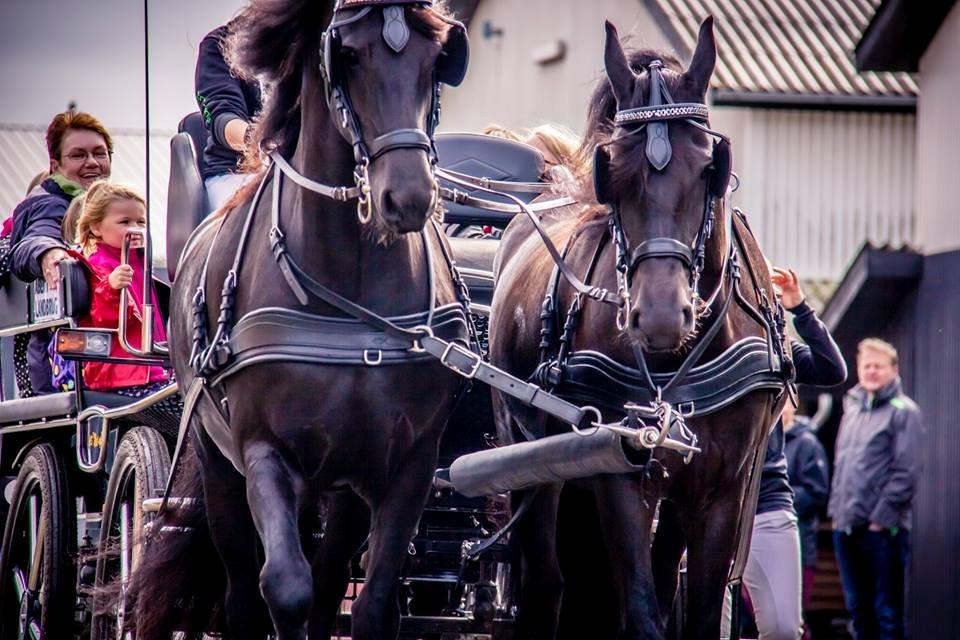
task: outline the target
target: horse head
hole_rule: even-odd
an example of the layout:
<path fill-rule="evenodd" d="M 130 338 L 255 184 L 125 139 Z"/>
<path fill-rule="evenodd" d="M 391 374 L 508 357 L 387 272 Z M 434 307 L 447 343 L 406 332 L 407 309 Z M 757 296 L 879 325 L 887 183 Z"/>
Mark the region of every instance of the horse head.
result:
<path fill-rule="evenodd" d="M 241 69 L 264 76 L 274 91 L 260 128 L 261 146 L 289 154 L 295 150 L 312 161 L 302 171 L 341 182 L 353 180 L 360 192 L 358 211 L 361 223 L 372 225 L 380 238 L 422 229 L 438 204 L 438 188 L 433 172 L 436 161 L 433 136 L 439 119 L 440 84 L 458 85 L 465 75 L 469 51 L 465 26 L 432 7 L 432 0 L 339 0 L 321 9 L 311 2 L 289 0 L 284 12 L 269 2 L 248 13 L 249 26 L 236 55 Z M 351 154 L 354 162 L 352 173 L 345 173 Z"/>
<path fill-rule="evenodd" d="M 621 324 L 634 343 L 651 352 L 677 351 L 695 335 L 699 306 L 698 285 L 713 224 L 713 205 L 724 195 L 730 171 L 729 146 L 726 138 L 708 129 L 705 96 L 717 57 L 711 17 L 701 25 L 697 46 L 689 67 L 684 71 L 676 60 L 656 57 L 649 52 L 632 52 L 629 60 L 613 24 L 606 23 L 605 65 L 612 95 L 608 111 L 613 113 L 609 137 L 598 144 L 593 167 L 598 201 L 611 206 L 617 228 L 622 301 Z M 722 140 L 714 145 L 712 135 Z"/>

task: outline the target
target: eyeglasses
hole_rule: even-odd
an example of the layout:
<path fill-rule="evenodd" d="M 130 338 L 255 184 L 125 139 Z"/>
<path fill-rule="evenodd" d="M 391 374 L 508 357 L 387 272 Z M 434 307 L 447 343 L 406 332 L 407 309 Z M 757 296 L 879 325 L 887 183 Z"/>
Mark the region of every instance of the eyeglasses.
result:
<path fill-rule="evenodd" d="M 74 150 L 65 156 L 67 160 L 76 163 L 82 163 L 86 161 L 88 157 L 92 157 L 96 162 L 103 162 L 109 158 L 109 152 L 103 149 L 98 149 L 91 152 L 83 150 Z"/>

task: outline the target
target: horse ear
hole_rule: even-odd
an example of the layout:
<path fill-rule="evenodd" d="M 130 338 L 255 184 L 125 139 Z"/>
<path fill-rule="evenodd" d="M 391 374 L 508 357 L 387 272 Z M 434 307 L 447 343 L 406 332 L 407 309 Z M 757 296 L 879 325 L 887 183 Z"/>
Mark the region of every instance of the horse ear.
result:
<path fill-rule="evenodd" d="M 611 85 L 615 99 L 619 105 L 626 105 L 632 97 L 635 83 L 635 75 L 631 69 L 619 39 L 618 31 L 610 21 L 606 21 L 605 26 L 606 31 L 605 52 L 605 66 L 606 74 Z"/>
<path fill-rule="evenodd" d="M 708 16 L 701 25 L 696 48 L 688 68 L 684 75 L 685 79 L 699 96 L 705 96 L 715 67 L 717 51 L 713 28 L 713 16 Z"/>

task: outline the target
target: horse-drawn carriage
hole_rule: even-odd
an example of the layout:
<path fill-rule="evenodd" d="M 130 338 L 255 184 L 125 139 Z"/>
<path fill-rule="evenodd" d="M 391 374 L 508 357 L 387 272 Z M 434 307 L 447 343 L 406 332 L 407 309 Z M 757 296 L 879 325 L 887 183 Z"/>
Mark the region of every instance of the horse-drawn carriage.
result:
<path fill-rule="evenodd" d="M 719 601 L 737 545 L 741 561 L 759 451 L 789 376 L 780 317 L 755 243 L 744 220 L 723 205 L 731 168 L 728 140 L 709 128 L 703 99 L 716 52 L 709 23 L 687 72 L 645 54 L 628 59 L 608 24 L 607 77 L 595 96 L 586 144 L 595 146 L 596 201 L 579 208 L 570 196 L 542 202 L 543 158 L 526 145 L 472 135 L 436 135 L 440 83 L 459 84 L 467 67 L 465 28 L 422 2 L 347 0 L 326 11 L 301 2 L 256 4 L 237 60 L 275 88 L 258 133 L 269 160 L 229 214 L 209 216 L 197 164 L 196 118 L 187 118 L 173 140 L 167 233 L 170 288 L 146 270 L 144 286 L 157 287 L 170 327 L 170 344 L 154 342 L 146 319 L 142 347 L 124 346 L 137 362 L 174 364 L 178 383 L 139 400 L 85 391 L 80 376 L 74 392 L 17 399 L 13 386 L 15 335 L 55 328 L 58 354 L 77 361 L 107 359 L 118 332 L 78 328 L 89 294 L 80 267 L 65 264 L 57 293 L 13 280 L 4 288 L 0 462 L 9 504 L 0 563 L 0 638 L 158 636 L 231 630 L 231 637 L 317 638 L 348 631 L 356 638 L 553 637 L 562 589 L 555 553 L 557 503 L 564 480 L 585 479 L 596 497 L 619 597 L 620 627 L 639 637 L 659 637 L 674 600 L 679 559 L 690 548 L 692 621 L 684 637 L 707 637 L 719 620 Z M 437 221 L 441 198 L 448 202 L 447 222 L 506 226 L 515 239 L 495 260 L 496 240 L 445 238 Z M 661 499 L 660 526 L 652 568 L 649 552 L 654 511 Z M 732 434 L 723 428 L 734 419 L 746 426 Z M 537 214 L 574 206 L 568 215 Z"/>

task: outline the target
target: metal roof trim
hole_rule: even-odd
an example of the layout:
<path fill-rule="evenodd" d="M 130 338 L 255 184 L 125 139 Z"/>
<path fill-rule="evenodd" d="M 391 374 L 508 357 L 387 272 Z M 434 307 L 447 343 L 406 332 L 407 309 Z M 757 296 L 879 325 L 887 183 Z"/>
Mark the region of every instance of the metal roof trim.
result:
<path fill-rule="evenodd" d="M 860 73 L 855 65 L 854 50 L 862 32 L 881 0 L 806 0 L 802 3 L 781 3 L 747 0 L 643 0 L 671 42 L 680 42 L 676 49 L 689 56 L 696 42 L 700 21 L 708 15 L 714 15 L 719 57 L 711 84 L 717 90 L 749 94 L 815 95 L 890 96 L 914 96 L 919 92 L 916 78 L 906 73 Z M 901 105 L 894 108 L 903 109 L 910 105 Z"/>

